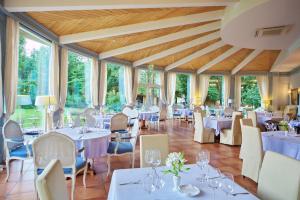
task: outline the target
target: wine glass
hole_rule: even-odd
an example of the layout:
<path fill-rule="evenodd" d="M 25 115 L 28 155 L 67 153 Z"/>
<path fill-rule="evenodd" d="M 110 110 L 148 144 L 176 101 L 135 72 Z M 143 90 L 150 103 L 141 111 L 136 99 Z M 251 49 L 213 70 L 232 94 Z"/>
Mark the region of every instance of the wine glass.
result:
<path fill-rule="evenodd" d="M 155 187 L 153 183 L 153 176 L 149 174 L 147 174 L 145 178 L 144 176 L 143 183 L 143 188 L 149 195 L 153 192 L 155 191 Z"/>
<path fill-rule="evenodd" d="M 221 171 L 217 168 L 213 168 L 213 169 L 215 172 L 216 176 L 213 178 L 209 179 L 208 187 L 212 188 L 213 192 L 213 199 L 215 200 L 215 192 L 221 185 L 220 177 L 221 179 L 222 175 L 221 177 Z"/>
<path fill-rule="evenodd" d="M 199 178 L 198 179 L 199 181 L 204 182 L 205 182 L 205 180 L 209 177 L 205 174 L 204 170 L 208 165 L 210 158 L 210 152 L 206 150 L 203 150 L 199 152 L 196 156 L 196 162 L 197 166 L 201 169 L 201 174 Z"/>
<path fill-rule="evenodd" d="M 222 180 L 223 180 L 222 183 L 222 189 L 226 194 L 228 200 L 228 198 L 229 194 L 233 194 L 234 190 L 234 178 L 232 174 L 227 172 L 224 172 L 222 176 L 223 177 Z"/>

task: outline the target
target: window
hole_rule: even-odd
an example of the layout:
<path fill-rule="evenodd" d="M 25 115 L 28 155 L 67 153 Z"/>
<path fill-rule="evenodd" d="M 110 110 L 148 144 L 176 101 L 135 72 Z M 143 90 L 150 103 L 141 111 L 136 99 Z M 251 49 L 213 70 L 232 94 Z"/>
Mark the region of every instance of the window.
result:
<path fill-rule="evenodd" d="M 160 87 L 161 85 L 160 80 L 160 76 L 158 71 L 155 71 L 151 69 L 147 70 L 145 69 L 141 69 L 143 70 L 139 70 L 139 78 L 138 83 L 139 83 L 137 95 L 137 100 L 140 104 L 144 104 L 146 100 L 147 92 L 147 88 L 150 88 L 149 92 L 153 98 L 151 100 L 150 104 L 153 105 L 151 104 L 157 105 L 160 97 Z"/>
<path fill-rule="evenodd" d="M 261 99 L 257 83 L 256 78 L 255 76 L 242 76 L 241 79 L 241 102 L 242 106 L 257 108 L 261 106 Z"/>
<path fill-rule="evenodd" d="M 221 105 L 223 101 L 222 102 L 223 98 L 223 76 L 211 76 L 209 82 L 208 92 L 207 97 L 205 103 L 207 105 Z"/>
<path fill-rule="evenodd" d="M 15 113 L 12 117 L 15 120 L 19 121 L 23 128 L 36 127 L 42 127 L 44 122 L 43 115 L 44 111 L 39 109 L 35 106 L 35 102 L 36 96 L 41 95 L 49 95 L 49 63 L 51 51 L 51 47 L 49 42 L 37 36 L 25 29 L 21 28 L 20 30 L 19 45 L 19 57 L 18 70 L 17 101 L 17 105 Z"/>
<path fill-rule="evenodd" d="M 176 83 L 175 98 L 175 102 L 178 104 L 184 104 L 189 103 L 188 89 L 189 81 L 189 75 L 185 74 L 176 74 Z"/>
<path fill-rule="evenodd" d="M 106 108 L 108 111 L 112 111 L 117 112 L 121 111 L 122 106 L 125 102 L 124 91 L 123 83 L 124 85 L 124 67 L 121 65 L 114 63 L 107 63 L 107 85 L 106 104 Z"/>
<path fill-rule="evenodd" d="M 68 54 L 68 83 L 67 94 L 66 105 L 65 105 L 68 111 L 75 112 L 80 112 L 91 104 L 91 94 L 90 90 L 91 74 L 91 66 L 92 60 L 89 58 L 78 54 L 71 51 L 69 51 Z"/>

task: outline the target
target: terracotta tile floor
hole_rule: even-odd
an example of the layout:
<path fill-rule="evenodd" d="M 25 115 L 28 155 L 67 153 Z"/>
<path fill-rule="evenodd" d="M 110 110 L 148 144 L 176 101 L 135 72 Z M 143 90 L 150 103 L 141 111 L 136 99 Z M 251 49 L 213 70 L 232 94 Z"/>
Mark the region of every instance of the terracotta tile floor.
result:
<path fill-rule="evenodd" d="M 168 121 L 165 127 L 161 124 L 160 132 L 153 129 L 149 130 L 142 130 L 140 134 L 150 134 L 165 133 L 169 134 L 169 139 L 170 151 L 179 151 L 184 152 L 188 163 L 195 163 L 195 155 L 201 148 L 209 150 L 211 153 L 211 165 L 220 168 L 220 170 L 232 173 L 235 177 L 235 181 L 250 191 L 255 194 L 257 186 L 254 182 L 246 178 L 244 178 L 240 175 L 242 163 L 238 157 L 240 148 L 219 144 L 200 144 L 193 141 L 193 129 L 191 125 L 184 122 L 176 122 Z M 8 183 L 5 182 L 6 171 L 0 172 L 0 200 L 7 199 L 31 200 L 36 198 L 33 181 L 33 166 L 32 161 L 25 161 L 23 174 L 20 174 L 20 162 L 14 160 L 11 164 L 11 173 Z M 110 177 L 106 178 L 106 173 L 107 167 L 105 158 L 95 161 L 95 167 L 96 175 L 87 175 L 87 186 L 85 189 L 82 182 L 82 176 L 78 176 L 76 182 L 76 193 L 75 195 L 76 199 L 88 199 L 90 200 L 95 199 L 102 200 L 106 199 L 110 184 Z M 129 157 L 112 158 L 112 169 L 130 168 Z M 137 142 L 135 166 L 139 168 L 139 144 Z M 70 190 L 70 180 L 67 180 L 69 192 Z"/>

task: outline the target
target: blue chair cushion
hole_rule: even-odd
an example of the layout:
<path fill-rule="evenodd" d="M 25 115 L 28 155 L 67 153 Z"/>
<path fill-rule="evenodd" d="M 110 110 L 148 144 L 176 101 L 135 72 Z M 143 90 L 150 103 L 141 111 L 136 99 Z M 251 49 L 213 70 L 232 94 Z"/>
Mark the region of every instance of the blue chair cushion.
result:
<path fill-rule="evenodd" d="M 150 119 L 150 121 L 155 122 L 159 121 L 159 116 L 157 115 L 152 115 Z"/>
<path fill-rule="evenodd" d="M 126 153 L 134 151 L 133 150 L 132 144 L 129 142 L 119 142 L 119 145 L 117 150 L 117 154 L 121 154 Z M 114 152 L 117 144 L 117 142 L 113 141 L 109 143 L 109 146 L 107 150 L 107 153 L 112 154 L 116 153 Z"/>
<path fill-rule="evenodd" d="M 84 160 L 81 156 L 77 156 L 76 159 L 76 170 L 79 170 L 83 168 L 86 164 L 86 160 Z M 63 168 L 64 174 L 72 174 L 72 168 Z M 37 174 L 40 175 L 43 171 L 45 169 L 37 169 Z"/>
<path fill-rule="evenodd" d="M 128 133 L 128 131 L 126 130 L 114 130 L 110 132 L 113 133 L 117 133 L 115 132 L 122 133 Z"/>
<path fill-rule="evenodd" d="M 10 157 L 16 157 L 25 158 L 33 155 L 32 150 L 32 145 L 28 145 L 29 151 L 30 151 L 30 155 L 29 156 L 25 145 L 22 145 L 16 148 L 11 150 L 10 153 Z"/>

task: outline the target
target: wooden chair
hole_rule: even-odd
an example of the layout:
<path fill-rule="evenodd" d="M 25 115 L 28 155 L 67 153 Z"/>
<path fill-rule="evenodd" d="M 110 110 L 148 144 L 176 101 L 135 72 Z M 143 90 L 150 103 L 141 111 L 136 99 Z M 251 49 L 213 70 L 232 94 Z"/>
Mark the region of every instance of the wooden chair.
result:
<path fill-rule="evenodd" d="M 116 114 L 112 117 L 110 122 L 111 124 L 110 123 L 110 128 L 112 133 L 118 132 L 121 133 L 119 132 L 127 133 L 128 131 L 127 132 L 128 122 L 128 116 L 122 113 L 117 113 L 119 114 Z"/>

